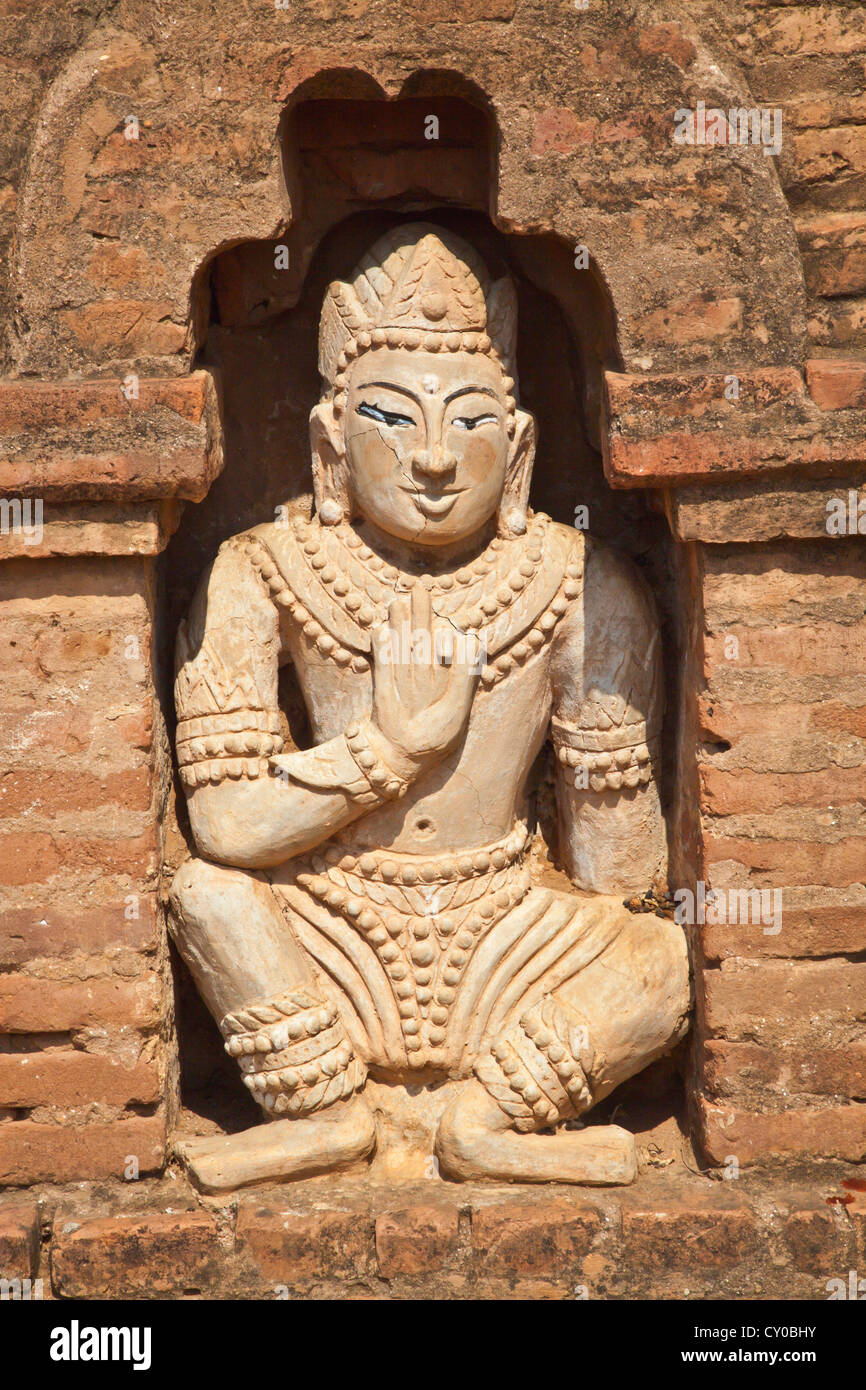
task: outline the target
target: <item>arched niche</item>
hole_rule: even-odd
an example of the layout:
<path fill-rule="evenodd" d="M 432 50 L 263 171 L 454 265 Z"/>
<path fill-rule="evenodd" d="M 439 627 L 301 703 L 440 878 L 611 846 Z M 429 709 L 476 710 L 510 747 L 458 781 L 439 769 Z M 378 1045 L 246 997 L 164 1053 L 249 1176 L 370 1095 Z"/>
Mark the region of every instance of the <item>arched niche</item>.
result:
<path fill-rule="evenodd" d="M 322 297 L 331 279 L 346 276 L 375 238 L 399 222 L 422 219 L 461 234 L 481 253 L 493 275 L 511 274 L 518 292 L 518 377 L 521 401 L 537 416 L 539 444 L 531 499 L 534 507 L 570 524 L 581 506 L 592 533 L 632 555 L 656 593 L 665 626 L 672 715 L 677 705 L 678 646 L 673 541 L 646 491 L 614 493 L 603 477 L 599 423 L 602 372 L 622 369 L 611 294 L 595 261 L 554 232 L 502 232 L 487 214 L 489 186 L 496 167 L 496 131 L 482 105 L 439 93 L 439 141 L 425 142 L 428 98 L 304 97 L 283 123 L 283 157 L 296 216 L 285 235 L 239 242 L 207 260 L 195 277 L 197 366 L 209 369 L 220 382 L 226 467 L 202 502 L 188 507 L 161 561 L 163 669 L 170 672 L 172 639 L 202 573 L 226 537 L 274 517 L 283 505 L 308 515 L 312 503 L 307 420 L 318 395 L 317 336 Z M 248 1107 L 206 1014 L 178 962 L 180 1053 L 184 1094 L 191 1107 L 231 1125 L 240 1125 Z M 288 735 L 303 746 L 308 740 L 305 712 L 291 671 L 283 672 L 279 695 Z M 546 785 L 551 770 L 543 760 L 536 771 L 538 816 L 555 861 L 555 829 Z M 178 797 L 171 813 L 178 820 L 178 852 L 187 836 L 183 798 Z M 170 680 L 162 689 L 166 725 L 174 727 Z M 666 743 L 672 750 L 676 733 L 671 720 Z"/>

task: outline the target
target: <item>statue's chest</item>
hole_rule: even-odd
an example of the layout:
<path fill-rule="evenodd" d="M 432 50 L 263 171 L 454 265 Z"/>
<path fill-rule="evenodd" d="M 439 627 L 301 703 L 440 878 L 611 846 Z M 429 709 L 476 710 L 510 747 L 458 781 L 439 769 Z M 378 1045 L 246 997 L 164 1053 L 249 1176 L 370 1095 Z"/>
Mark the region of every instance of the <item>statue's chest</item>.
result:
<path fill-rule="evenodd" d="M 580 593 L 582 580 L 582 540 L 577 533 L 567 542 L 544 514 L 532 517 L 526 536 L 493 541 L 483 554 L 464 568 L 411 578 L 383 561 L 349 527 L 328 528 L 296 519 L 291 534 L 269 527 L 245 537 L 244 546 L 280 610 L 284 656 L 294 664 L 317 743 L 341 733 L 350 721 L 369 713 L 372 705 L 372 670 L 379 658 L 379 631 L 396 596 L 406 599 L 418 585 L 429 592 L 433 628 L 416 631 L 405 622 L 395 632 L 389 659 L 405 662 L 428 659 L 438 631 L 470 636 L 479 646 L 480 693 L 490 694 L 503 684 L 516 687 L 524 670 L 542 664 L 560 621 Z"/>
<path fill-rule="evenodd" d="M 550 705 L 549 644 L 530 654 L 521 662 L 515 661 L 505 677 L 487 685 L 479 680 L 464 739 L 464 759 L 479 766 L 490 762 L 494 748 L 498 778 L 505 775 L 509 762 L 522 767 L 525 750 L 535 745 L 547 726 Z M 343 671 L 337 681 L 331 663 L 300 645 L 295 637 L 290 642 L 295 673 L 305 701 L 314 743 L 322 743 L 343 734 L 348 724 L 371 715 L 373 701 L 373 679 L 371 669 Z"/>

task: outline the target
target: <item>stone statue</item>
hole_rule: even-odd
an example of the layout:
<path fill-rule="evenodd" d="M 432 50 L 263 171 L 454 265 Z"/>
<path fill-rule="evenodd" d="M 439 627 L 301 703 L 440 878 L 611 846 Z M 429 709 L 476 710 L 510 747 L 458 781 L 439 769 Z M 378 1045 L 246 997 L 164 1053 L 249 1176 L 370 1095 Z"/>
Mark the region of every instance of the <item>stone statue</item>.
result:
<path fill-rule="evenodd" d="M 171 894 L 173 936 L 252 1094 L 270 1122 L 237 1135 L 188 1141 L 183 1152 L 193 1175 L 207 1191 L 337 1169 L 373 1152 L 389 1142 L 388 1096 L 426 1104 L 440 1172 L 450 1178 L 615 1183 L 635 1177 L 634 1138 L 618 1126 L 575 1123 L 614 1088 L 673 1047 L 686 1030 L 691 995 L 683 930 L 662 916 L 628 912 L 622 894 L 665 883 L 665 833 L 655 778 L 662 708 L 658 633 L 652 599 L 628 563 L 590 538 L 527 508 L 536 426 L 516 400 L 516 292 L 507 277 L 494 282 L 470 245 L 431 225 L 397 227 L 373 246 L 348 282 L 333 282 L 325 295 L 318 346 L 322 394 L 309 419 L 316 515 L 259 526 L 223 544 L 179 633 L 176 687 L 178 760 L 198 852 L 176 873 Z M 575 888 L 568 893 L 532 884 L 526 779 L 548 736 L 555 747 L 560 857 Z M 277 697 L 278 668 L 292 662 L 308 713 L 315 746 L 291 752 Z"/>

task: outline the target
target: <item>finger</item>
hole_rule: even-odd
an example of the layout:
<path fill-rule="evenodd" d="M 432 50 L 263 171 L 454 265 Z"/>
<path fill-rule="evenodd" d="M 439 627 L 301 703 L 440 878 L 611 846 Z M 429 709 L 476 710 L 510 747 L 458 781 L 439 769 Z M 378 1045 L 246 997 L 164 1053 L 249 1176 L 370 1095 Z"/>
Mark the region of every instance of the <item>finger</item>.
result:
<path fill-rule="evenodd" d="M 393 631 L 399 636 L 404 624 L 411 624 L 411 609 L 409 596 L 401 595 L 392 600 L 388 607 L 388 622 Z"/>
<path fill-rule="evenodd" d="M 372 664 L 374 669 L 393 665 L 394 653 L 393 628 L 389 621 L 383 621 L 375 626 L 371 632 L 371 650 Z"/>
<path fill-rule="evenodd" d="M 433 630 L 433 647 L 437 665 L 444 667 L 451 666 L 456 658 L 455 649 L 455 634 L 453 626 L 447 623 L 437 623 Z"/>
<path fill-rule="evenodd" d="M 480 676 L 481 664 L 480 658 L 481 644 L 476 634 L 470 632 L 461 634 L 456 646 L 457 657 L 452 663 L 450 674 L 453 690 L 465 692 L 476 684 Z"/>
<path fill-rule="evenodd" d="M 418 634 L 420 653 L 425 665 L 432 669 L 435 665 L 433 650 L 432 631 L 433 617 L 431 595 L 429 590 L 418 582 L 412 588 L 412 619 L 413 635 Z"/>

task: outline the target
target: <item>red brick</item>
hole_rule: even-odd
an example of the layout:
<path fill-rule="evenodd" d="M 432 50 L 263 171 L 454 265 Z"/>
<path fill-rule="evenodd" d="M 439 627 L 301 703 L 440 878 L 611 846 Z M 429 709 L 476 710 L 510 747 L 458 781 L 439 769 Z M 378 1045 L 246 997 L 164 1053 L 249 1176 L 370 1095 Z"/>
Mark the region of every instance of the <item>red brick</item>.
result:
<path fill-rule="evenodd" d="M 129 1067 L 111 1057 L 75 1051 L 49 1051 L 10 1054 L 0 1053 L 0 1107 L 27 1108 L 42 1106 L 71 1107 L 88 1105 L 94 1102 L 120 1106 L 132 1103 L 148 1104 L 159 1100 L 159 1075 L 155 1062 L 139 1062 Z"/>
<path fill-rule="evenodd" d="M 821 56 L 866 53 L 866 16 L 857 8 L 846 8 L 831 4 L 793 5 L 775 12 L 755 25 L 754 34 L 757 50 L 763 53 L 771 52 L 786 55 L 801 55 L 810 54 Z"/>
<path fill-rule="evenodd" d="M 663 1272 L 669 1269 L 726 1269 L 735 1267 L 759 1247 L 754 1212 L 747 1207 L 713 1208 L 684 1201 L 659 1208 L 630 1209 L 625 1205 L 623 1212 L 623 1240 L 625 1260 L 634 1267 L 649 1272 Z"/>
<path fill-rule="evenodd" d="M 105 874 L 129 874 L 139 878 L 154 873 L 157 865 L 157 828 L 154 824 L 145 834 L 115 839 L 78 837 L 59 830 L 51 833 L 10 831 L 0 834 L 0 881 L 11 886 L 49 881 L 64 869 L 96 869 Z"/>
<path fill-rule="evenodd" d="M 455 1207 L 430 1203 L 377 1216 L 375 1234 L 379 1271 L 383 1278 L 390 1279 L 398 1275 L 422 1275 L 428 1270 L 440 1269 L 449 1263 L 456 1254 L 458 1242 L 459 1210 Z"/>
<path fill-rule="evenodd" d="M 795 468 L 827 467 L 836 473 L 842 466 L 857 465 L 862 432 L 859 421 L 848 431 L 833 430 L 830 415 L 823 430 L 813 424 L 804 438 L 768 431 L 751 433 L 713 430 L 660 434 L 645 438 L 611 434 L 603 439 L 606 477 L 617 486 L 679 485 L 691 481 L 716 481 Z"/>
<path fill-rule="evenodd" d="M 866 350 L 866 298 L 851 298 L 832 300 L 813 299 L 809 305 L 808 330 L 809 339 L 817 347 L 850 351 Z"/>
<path fill-rule="evenodd" d="M 0 1278 L 32 1278 L 37 1274 L 40 1246 L 40 1227 L 39 1210 L 35 1203 L 17 1201 L 0 1204 Z"/>
<path fill-rule="evenodd" d="M 792 961 L 766 960 L 705 972 L 704 980 L 706 1028 L 729 1041 L 740 1040 L 785 1043 L 794 1038 L 805 1043 L 809 1039 L 819 1046 L 825 1035 L 830 1046 L 836 1041 L 841 1047 L 850 1040 L 852 1028 L 858 1018 L 866 1023 L 866 963 L 843 961 Z"/>
<path fill-rule="evenodd" d="M 861 295 L 866 289 L 866 215 L 860 212 L 830 213 L 797 225 L 798 236 L 803 254 L 804 272 L 808 289 L 815 295 Z"/>
<path fill-rule="evenodd" d="M 741 326 L 743 309 L 741 298 L 699 294 L 674 301 L 643 316 L 637 325 L 643 340 L 650 344 L 672 337 L 680 344 L 711 342 L 721 337 L 737 333 Z"/>
<path fill-rule="evenodd" d="M 372 1260 L 374 1249 L 374 1225 L 372 1216 L 356 1211 L 326 1210 L 307 1214 L 243 1204 L 239 1211 L 236 1235 L 239 1251 L 246 1253 L 263 1278 L 287 1284 L 330 1277 L 349 1278 L 363 1274 Z"/>
<path fill-rule="evenodd" d="M 64 957 L 76 952 L 95 954 L 112 947 L 124 946 L 137 951 L 153 951 L 158 943 L 155 893 L 143 890 L 136 892 L 135 886 L 126 881 L 117 883 L 114 901 L 83 908 L 69 901 L 68 895 L 52 891 L 49 902 L 42 901 L 27 907 L 8 907 L 0 920 L 0 966 L 16 965 L 41 956 Z M 100 885 L 100 892 L 110 890 L 111 885 L 109 880 Z M 138 918 L 126 916 L 137 907 Z M 130 896 L 136 899 L 135 905 L 128 901 Z"/>
<path fill-rule="evenodd" d="M 565 154 L 590 141 L 598 127 L 597 118 L 581 121 L 570 108 L 549 108 L 538 113 L 535 118 L 532 146 L 532 153 L 538 155 L 550 153 Z"/>
<path fill-rule="evenodd" d="M 153 1026 L 160 1020 L 158 978 L 151 974 L 142 979 L 130 981 L 116 977 L 69 981 L 58 981 L 18 974 L 0 976 L 0 1033 L 66 1032 L 77 1028 L 117 1024 L 143 1028 Z"/>
<path fill-rule="evenodd" d="M 794 179 L 799 182 L 836 179 L 840 185 L 846 177 L 866 172 L 866 127 L 852 124 L 826 129 L 809 130 L 797 133 L 793 140 L 786 140 L 786 153 L 791 152 L 791 171 Z"/>
<path fill-rule="evenodd" d="M 685 68 L 695 61 L 697 51 L 691 40 L 684 35 L 680 26 L 675 23 L 659 23 L 640 30 L 638 37 L 638 47 L 641 53 L 648 56 L 660 56 L 670 58 L 679 68 Z"/>
<path fill-rule="evenodd" d="M 710 680 L 714 667 L 724 666 L 735 669 L 781 667 L 801 675 L 814 673 L 839 675 L 866 671 L 866 621 L 847 625 L 828 623 L 810 625 L 781 624 L 776 627 L 750 627 L 735 625 L 706 639 L 704 669 L 706 678 Z M 738 645 L 736 657 L 726 659 L 725 646 L 734 637 Z"/>
<path fill-rule="evenodd" d="M 0 1185 L 19 1186 L 42 1182 L 92 1181 L 109 1178 L 122 1179 L 130 1156 L 137 1158 L 140 1175 L 160 1170 L 163 1166 L 165 1147 L 165 1121 L 162 1115 L 124 1119 L 107 1124 L 92 1124 L 75 1127 L 22 1120 L 0 1124 Z"/>
<path fill-rule="evenodd" d="M 852 1234 L 849 1227 L 838 1225 L 828 1206 L 821 1208 L 793 1211 L 784 1224 L 784 1238 L 792 1256 L 794 1268 L 807 1273 L 837 1274 L 848 1269 L 853 1250 Z"/>
<path fill-rule="evenodd" d="M 708 962 L 714 963 L 732 956 L 749 957 L 783 956 L 789 958 L 831 956 L 841 956 L 866 952 L 866 906 L 843 904 L 814 905 L 809 907 L 787 905 L 783 888 L 782 911 L 783 930 L 775 935 L 766 935 L 760 922 L 730 925 L 706 925 L 699 930 L 703 955 Z"/>
<path fill-rule="evenodd" d="M 27 435 L 35 431 L 71 430 L 89 428 L 104 428 L 112 420 L 126 423 L 163 409 L 193 424 L 198 424 L 206 413 L 209 385 L 207 372 L 195 372 L 183 377 L 155 378 L 141 377 L 138 399 L 127 399 L 122 390 L 123 382 L 119 379 L 66 382 L 16 380 L 0 382 L 0 436 Z"/>
<path fill-rule="evenodd" d="M 153 1212 L 88 1220 L 80 1224 L 71 1216 L 59 1215 L 55 1220 L 51 1251 L 52 1282 L 59 1297 L 77 1299 L 149 1298 L 195 1292 L 219 1286 L 225 1265 L 215 1221 L 205 1212 L 191 1211 L 170 1213 Z"/>
<path fill-rule="evenodd" d="M 806 375 L 810 392 L 817 405 L 823 410 L 836 410 L 848 408 L 863 408 L 866 404 L 866 359 L 814 359 L 806 363 Z"/>
<path fill-rule="evenodd" d="M 782 887 L 792 884 L 813 884 L 845 887 L 863 882 L 864 839 L 851 837 L 833 844 L 787 840 L 742 839 L 720 835 L 705 835 L 703 841 L 704 861 L 708 869 L 712 864 L 731 860 L 750 869 L 748 887 Z"/>
<path fill-rule="evenodd" d="M 478 1266 L 487 1274 L 503 1273 L 513 1275 L 560 1274 L 577 1266 L 587 1254 L 601 1225 L 599 1214 L 595 1209 L 562 1201 L 543 1199 L 535 1203 L 506 1202 L 496 1205 L 476 1205 L 472 1212 L 472 1246 Z"/>
<path fill-rule="evenodd" d="M 43 832 L 13 832 L 4 834 L 0 833 L 0 881 L 9 885 L 20 885 L 51 878 L 60 868 L 62 862 L 51 835 Z"/>
<path fill-rule="evenodd" d="M 735 1155 L 742 1166 L 769 1159 L 797 1157 L 835 1158 L 858 1163 L 866 1159 L 866 1104 L 857 1104 L 766 1114 L 745 1111 L 715 1104 L 699 1096 L 696 1103 L 699 1137 L 702 1149 L 711 1162 L 722 1165 L 729 1155 Z"/>
<path fill-rule="evenodd" d="M 171 320 L 174 304 L 169 300 L 161 301 L 107 299 L 60 311 L 59 319 L 93 356 L 118 357 L 174 354 L 182 351 L 186 341 L 186 327 Z"/>
<path fill-rule="evenodd" d="M 8 495 L 33 494 L 48 498 L 132 500 L 174 496 L 200 501 L 223 466 L 215 389 L 209 373 L 197 372 L 182 378 L 140 378 L 138 400 L 126 400 L 119 380 L 55 383 L 19 381 L 0 383 L 0 492 Z M 66 312 L 72 327 L 109 339 L 133 308 L 99 304 Z M 174 353 L 177 334 L 186 332 L 174 324 L 157 325 L 146 315 L 157 306 L 149 305 L 142 319 L 144 332 L 163 336 L 159 348 Z M 93 453 L 94 430 L 98 430 L 101 453 Z M 129 356 L 130 343 L 122 345 L 121 357 Z"/>
<path fill-rule="evenodd" d="M 53 752 L 72 755 L 80 754 L 128 767 L 140 764 L 137 752 L 148 752 L 152 745 L 152 709 L 149 701 L 134 713 L 117 714 L 101 705 L 64 707 L 60 709 L 30 708 L 16 712 L 0 712 L 0 744 L 5 750 L 5 763 L 20 763 L 24 758 L 26 767 L 53 766 Z"/>
<path fill-rule="evenodd" d="M 148 766 L 120 772 L 91 774 L 81 771 L 46 772 L 41 770 L 10 769 L 0 776 L 0 817 L 32 812 L 50 815 L 60 807 L 64 810 L 99 810 L 107 806 L 134 811 L 146 811 L 151 806 L 153 778 Z"/>
<path fill-rule="evenodd" d="M 707 1039 L 703 1044 L 701 1057 L 704 1088 L 715 1100 L 747 1100 L 749 1094 L 771 1093 L 786 1105 L 790 1094 L 830 1096 L 866 1101 L 866 1041 L 852 1041 L 842 1048 L 797 1047 L 786 1043 L 774 1047 L 745 1042 L 731 1042 L 719 1039 Z"/>
<path fill-rule="evenodd" d="M 847 734 L 866 739 L 866 707 L 848 705 L 832 700 L 815 704 L 797 704 L 793 703 L 757 704 L 742 703 L 711 696 L 701 696 L 699 700 L 701 728 L 713 739 L 731 741 L 750 736 L 762 738 L 789 737 L 816 733 Z"/>
<path fill-rule="evenodd" d="M 818 806 L 836 806 L 866 800 L 866 766 L 851 768 L 835 767 L 819 772 L 774 774 L 753 772 L 743 769 L 729 771 L 704 764 L 699 769 L 702 810 L 716 816 L 753 812 L 772 812 L 781 806 L 813 805 Z"/>

